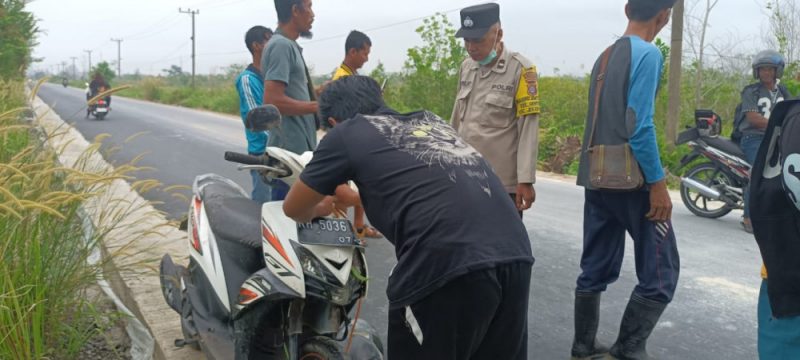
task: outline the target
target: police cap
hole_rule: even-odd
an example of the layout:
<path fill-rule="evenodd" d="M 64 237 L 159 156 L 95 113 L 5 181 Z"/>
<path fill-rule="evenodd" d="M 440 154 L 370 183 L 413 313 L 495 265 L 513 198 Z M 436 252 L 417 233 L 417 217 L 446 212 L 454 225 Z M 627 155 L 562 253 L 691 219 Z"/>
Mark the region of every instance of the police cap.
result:
<path fill-rule="evenodd" d="M 490 30 L 493 25 L 499 22 L 499 5 L 495 3 L 487 3 L 468 7 L 461 10 L 460 15 L 461 20 L 460 27 L 455 36 L 460 38 L 475 39 L 481 39 Z"/>

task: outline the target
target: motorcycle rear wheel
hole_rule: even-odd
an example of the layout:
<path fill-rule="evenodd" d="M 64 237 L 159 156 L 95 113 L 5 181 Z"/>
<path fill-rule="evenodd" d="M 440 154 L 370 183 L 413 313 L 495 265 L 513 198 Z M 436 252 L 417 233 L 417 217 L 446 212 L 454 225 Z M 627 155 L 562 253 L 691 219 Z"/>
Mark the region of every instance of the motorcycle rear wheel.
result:
<path fill-rule="evenodd" d="M 707 197 L 681 183 L 680 190 L 682 201 L 687 208 L 694 214 L 700 217 L 707 218 L 719 218 L 726 215 L 732 211 L 733 207 L 721 200 L 715 200 Z M 734 186 L 735 182 L 728 174 L 716 168 L 716 166 L 710 163 L 701 163 L 690 169 L 684 176 L 704 184 L 709 187 L 717 189 L 726 186 Z"/>

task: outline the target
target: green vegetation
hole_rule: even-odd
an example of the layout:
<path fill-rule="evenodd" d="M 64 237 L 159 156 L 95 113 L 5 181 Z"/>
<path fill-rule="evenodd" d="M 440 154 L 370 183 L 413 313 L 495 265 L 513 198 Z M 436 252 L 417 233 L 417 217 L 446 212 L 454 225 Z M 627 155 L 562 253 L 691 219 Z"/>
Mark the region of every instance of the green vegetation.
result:
<path fill-rule="evenodd" d="M 96 154 L 99 144 L 95 145 L 77 161 L 77 170 L 64 167 L 57 162 L 55 154 L 43 145 L 59 134 L 47 133 L 37 126 L 25 95 L 25 86 L 22 77 L 30 63 L 30 50 L 37 30 L 32 15 L 24 10 L 24 0 L 0 0 L 0 127 L 0 359 L 67 359 L 78 358 L 82 349 L 93 337 L 100 336 L 119 319 L 119 315 L 106 313 L 96 308 L 92 287 L 103 271 L 104 260 L 89 265 L 88 260 L 109 231 L 119 228 L 132 210 L 125 204 L 102 203 L 101 198 L 111 181 L 125 177 L 134 167 L 124 166 L 115 171 L 90 169 L 88 159 Z M 92 202 L 102 210 L 105 221 L 94 232 L 88 231 L 81 214 L 85 206 Z M 106 260 L 126 250 L 126 246 L 116 248 Z"/>
<path fill-rule="evenodd" d="M 423 45 L 409 49 L 403 70 L 395 73 L 388 72 L 380 62 L 369 75 L 385 86 L 384 96 L 388 104 L 400 111 L 427 109 L 449 119 L 453 107 L 460 65 L 467 55 L 460 40 L 453 37 L 455 29 L 443 14 L 426 19 L 417 30 Z M 577 157 L 582 139 L 588 101 L 588 74 L 581 76 L 553 76 L 540 78 L 540 91 L 542 104 L 539 167 L 552 172 L 573 174 L 577 172 Z M 164 76 L 125 75 L 114 86 L 129 84 L 133 87 L 119 94 L 152 101 L 239 115 L 238 96 L 234 87 L 235 78 L 244 67 L 232 65 L 224 75 L 198 76 L 196 88 L 189 88 L 190 78 L 180 67 L 174 65 L 162 71 Z M 723 118 L 723 135 L 730 135 L 734 109 L 740 100 L 740 91 L 745 85 L 754 82 L 749 69 L 732 70 L 707 64 L 703 68 L 700 102 L 695 101 L 695 91 L 698 79 L 698 64 L 691 63 L 684 66 L 682 77 L 680 125 L 681 129 L 694 123 L 694 110 L 698 108 L 712 109 Z M 665 66 L 657 99 L 655 120 L 664 166 L 669 170 L 675 170 L 682 156 L 688 151 L 685 146 L 673 147 L 664 138 L 668 100 L 667 83 L 668 66 Z M 783 80 L 793 94 L 800 95 L 800 82 L 792 80 L 800 68 L 796 62 L 790 62 Z M 670 50 L 669 45 L 657 38 L 655 44 L 667 60 Z M 329 73 L 313 78 L 315 84 L 321 84 L 331 77 Z M 781 46 L 785 47 L 785 38 Z"/>

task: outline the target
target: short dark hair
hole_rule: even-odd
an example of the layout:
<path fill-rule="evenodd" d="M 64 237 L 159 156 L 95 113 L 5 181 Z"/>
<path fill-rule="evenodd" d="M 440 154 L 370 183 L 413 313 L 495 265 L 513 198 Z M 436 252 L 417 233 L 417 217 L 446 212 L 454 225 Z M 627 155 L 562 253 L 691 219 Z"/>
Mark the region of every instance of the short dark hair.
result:
<path fill-rule="evenodd" d="M 245 42 L 246 46 L 251 53 L 253 52 L 252 44 L 269 38 L 273 34 L 272 30 L 266 27 L 262 26 L 254 26 L 247 31 L 245 35 Z"/>
<path fill-rule="evenodd" d="M 323 124 L 327 124 L 328 118 L 333 118 L 338 122 L 342 122 L 351 118 L 358 114 L 368 115 L 373 114 L 380 108 L 385 106 L 380 86 L 376 81 L 371 78 L 366 76 L 355 75 L 342 78 L 332 82 L 326 86 L 319 99 L 319 110 Z"/>
<path fill-rule="evenodd" d="M 366 46 L 372 46 L 370 38 L 365 34 L 361 32 L 356 30 L 352 30 L 349 34 L 346 39 L 345 46 L 345 51 L 346 55 L 352 48 L 358 50 L 362 49 Z"/>
<path fill-rule="evenodd" d="M 304 0 L 274 0 L 277 15 L 279 23 L 283 24 L 287 23 L 291 20 L 292 16 L 292 7 L 296 5 L 300 9 L 304 9 Z"/>
<path fill-rule="evenodd" d="M 672 8 L 676 2 L 676 0 L 628 0 L 628 16 L 630 20 L 643 22 L 653 19 L 661 10 Z"/>

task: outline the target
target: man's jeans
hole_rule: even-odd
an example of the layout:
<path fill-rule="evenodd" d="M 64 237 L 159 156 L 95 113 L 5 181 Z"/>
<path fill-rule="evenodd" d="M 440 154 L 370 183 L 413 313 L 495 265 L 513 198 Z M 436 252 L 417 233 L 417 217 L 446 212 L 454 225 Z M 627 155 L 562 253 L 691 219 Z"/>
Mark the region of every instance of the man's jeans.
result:
<path fill-rule="evenodd" d="M 271 186 L 263 181 L 258 171 L 254 170 L 250 170 L 252 181 L 253 189 L 251 195 L 252 200 L 257 201 L 255 202 L 263 203 L 271 201 L 272 195 L 272 191 Z"/>
<path fill-rule="evenodd" d="M 760 134 L 748 134 L 743 136 L 740 142 L 740 147 L 745 155 L 746 159 L 752 168 L 756 159 L 759 148 L 764 136 Z M 745 202 L 744 211 L 744 217 L 749 219 L 749 184 L 744 190 L 744 198 Z"/>

